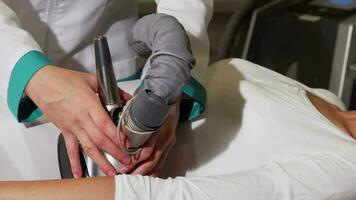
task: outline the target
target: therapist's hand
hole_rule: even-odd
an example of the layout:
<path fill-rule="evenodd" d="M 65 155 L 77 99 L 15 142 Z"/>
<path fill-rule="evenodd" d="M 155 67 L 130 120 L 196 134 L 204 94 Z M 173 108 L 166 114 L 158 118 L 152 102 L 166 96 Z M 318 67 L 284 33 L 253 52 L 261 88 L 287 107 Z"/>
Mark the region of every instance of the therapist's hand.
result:
<path fill-rule="evenodd" d="M 162 126 L 157 132 L 153 133 L 145 144 L 143 148 L 138 155 L 132 156 L 132 163 L 129 165 L 121 165 L 120 172 L 128 174 L 137 174 L 154 176 L 158 176 L 160 171 L 162 168 L 169 152 L 176 140 L 176 129 L 179 117 L 179 102 L 177 102 L 172 108 L 167 117 L 166 120 Z"/>
<path fill-rule="evenodd" d="M 78 141 L 85 152 L 99 167 L 104 173 L 110 176 L 114 176 L 116 171 L 103 155 L 100 150 L 107 152 L 122 163 L 129 165 L 131 161 L 130 157 L 121 151 L 116 142 L 118 136 L 115 125 L 101 104 L 99 99 L 96 94 L 97 88 L 96 75 L 69 70 L 54 66 L 45 66 L 36 73 L 29 82 L 25 90 L 26 93 L 43 112 L 47 119 L 54 124 L 61 130 L 64 137 L 71 166 L 74 177 L 81 177 L 82 173 L 79 156 Z"/>

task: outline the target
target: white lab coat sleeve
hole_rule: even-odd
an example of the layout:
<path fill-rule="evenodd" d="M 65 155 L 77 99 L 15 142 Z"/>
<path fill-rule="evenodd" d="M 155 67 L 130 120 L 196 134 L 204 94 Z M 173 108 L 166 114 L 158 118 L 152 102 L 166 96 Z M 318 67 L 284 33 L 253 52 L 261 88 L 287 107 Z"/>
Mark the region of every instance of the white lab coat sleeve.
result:
<path fill-rule="evenodd" d="M 189 120 L 197 116 L 204 111 L 206 99 L 206 92 L 204 88 L 206 83 L 206 74 L 209 61 L 209 40 L 207 32 L 208 25 L 211 19 L 213 10 L 213 0 L 155 0 L 157 4 L 157 13 L 164 13 L 175 17 L 183 26 L 186 30 L 191 43 L 193 54 L 196 60 L 196 65 L 192 71 L 192 76 L 193 78 L 187 86 L 183 88 L 183 92 L 194 99 L 195 101 L 189 115 Z"/>
<path fill-rule="evenodd" d="M 28 98 L 23 98 L 24 90 L 28 82 L 35 73 L 42 67 L 52 62 L 41 52 L 40 47 L 28 32 L 21 28 L 20 22 L 15 12 L 8 7 L 4 1 L 0 0 L 0 42 L 1 46 L 0 53 L 0 60 L 1 64 L 0 71 L 1 78 L 0 87 L 0 95 L 7 103 L 10 110 L 17 120 L 23 122 L 31 121 L 41 115 L 41 113 L 36 107 L 34 103 Z"/>

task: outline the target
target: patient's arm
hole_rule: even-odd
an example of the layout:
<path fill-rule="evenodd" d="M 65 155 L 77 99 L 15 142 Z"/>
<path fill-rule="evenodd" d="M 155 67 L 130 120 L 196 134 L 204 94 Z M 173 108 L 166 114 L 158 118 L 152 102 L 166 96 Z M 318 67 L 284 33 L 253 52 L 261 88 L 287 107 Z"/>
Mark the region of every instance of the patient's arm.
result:
<path fill-rule="evenodd" d="M 180 200 L 184 199 L 205 200 L 209 199 L 214 200 L 222 199 L 227 200 L 232 200 L 238 197 L 242 199 L 269 199 L 270 195 L 274 195 L 275 189 L 268 179 L 253 172 L 254 173 L 246 173 L 212 177 L 199 177 L 190 179 L 182 177 L 171 179 L 163 179 L 146 176 L 134 175 L 122 175 L 116 177 L 116 185 L 113 177 L 109 177 L 86 179 L 56 180 L 50 181 L 26 181 L 0 182 L 0 200 L 115 200 L 115 189 L 117 190 L 116 199 L 121 200 L 129 199 L 132 200 L 146 199 L 165 200 Z"/>
<path fill-rule="evenodd" d="M 41 181 L 32 181 L 10 182 L 0 182 L 0 200 L 99 200 L 114 200 L 115 192 L 115 185 L 113 177 L 106 177 L 102 178 L 86 179 L 72 180 L 63 180 Z"/>
<path fill-rule="evenodd" d="M 286 159 L 282 157 L 276 158 L 261 165 L 258 168 L 246 171 L 242 171 L 231 174 L 203 177 L 182 177 L 163 179 L 146 176 L 134 175 L 120 175 L 113 178 L 100 178 L 71 180 L 49 181 L 19 182 L 0 182 L 0 200 L 96 200 L 124 200 L 128 199 L 133 200 L 147 199 L 162 200 L 180 200 L 184 199 L 205 200 L 233 200 L 237 199 L 256 200 L 268 200 L 303 199 L 307 198 L 312 199 L 356 199 L 356 193 L 353 192 L 356 185 L 355 178 L 356 165 L 343 157 L 333 153 L 315 153 L 311 155 L 291 155 Z M 349 158 L 356 154 L 349 153 Z"/>

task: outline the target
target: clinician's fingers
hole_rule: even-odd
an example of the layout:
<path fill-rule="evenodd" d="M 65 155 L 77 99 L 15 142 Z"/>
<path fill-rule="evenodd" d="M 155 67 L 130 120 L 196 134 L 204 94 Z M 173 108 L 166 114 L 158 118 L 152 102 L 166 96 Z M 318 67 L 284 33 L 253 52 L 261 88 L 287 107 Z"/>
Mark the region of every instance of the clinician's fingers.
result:
<path fill-rule="evenodd" d="M 158 135 L 155 134 L 151 135 L 140 152 L 140 153 L 134 156 L 134 160 L 138 163 L 142 162 L 146 160 L 150 157 L 153 152 L 153 151 L 155 148 L 157 140 L 157 136 Z"/>
<path fill-rule="evenodd" d="M 131 174 L 137 174 L 146 175 L 155 170 L 161 160 L 164 162 L 165 160 L 165 154 L 169 152 L 172 146 L 175 142 L 175 138 L 173 138 L 167 142 L 157 141 L 157 144 L 153 152 L 150 157 L 139 166 L 133 171 L 132 170 Z M 165 140 L 168 138 L 163 138 L 157 138 L 157 140 Z M 157 145 L 160 144 L 162 145 Z"/>
<path fill-rule="evenodd" d="M 156 166 L 152 171 L 148 173 L 148 175 L 156 177 L 158 176 L 164 165 L 169 153 L 170 148 L 171 149 L 175 142 L 172 141 L 166 151 L 164 151 Z"/>
<path fill-rule="evenodd" d="M 86 155 L 90 157 L 105 174 L 109 176 L 113 176 L 116 175 L 116 171 L 114 168 L 104 156 L 91 139 L 87 133 L 83 130 L 78 129 L 80 130 L 76 130 L 76 135 L 82 147 L 82 148 Z"/>
<path fill-rule="evenodd" d="M 75 138 L 73 134 L 69 133 L 63 133 L 63 135 L 65 142 L 66 147 L 68 156 L 70 162 L 72 174 L 73 174 L 74 178 L 80 178 L 82 175 L 82 171 L 80 161 L 79 152 L 79 148 L 77 139 Z"/>
<path fill-rule="evenodd" d="M 129 165 L 121 165 L 120 168 L 120 173 L 128 173 L 133 170 L 136 166 L 148 159 L 150 158 L 156 146 L 157 138 L 158 137 L 154 134 L 148 139 L 143 148 L 137 155 L 133 156 L 132 163 Z"/>
<path fill-rule="evenodd" d="M 129 174 L 136 175 L 146 175 L 150 172 L 155 169 L 155 168 L 158 163 L 159 159 L 162 155 L 162 151 L 154 151 L 150 158 L 145 161 L 145 162 L 140 165 L 133 171 Z"/>
<path fill-rule="evenodd" d="M 91 102 L 90 102 L 91 107 L 89 111 L 89 114 L 91 118 L 94 122 L 97 127 L 103 132 L 114 142 L 116 142 L 118 139 L 117 129 L 116 126 L 98 99 L 96 99 Z"/>
<path fill-rule="evenodd" d="M 86 123 L 85 127 L 85 131 L 87 132 L 94 143 L 98 148 L 103 150 L 119 161 L 119 162 L 124 164 L 125 165 L 131 164 L 131 160 L 130 156 L 121 151 L 121 150 L 118 145 L 117 145 L 95 125 L 94 121 L 89 117 L 89 118 Z"/>

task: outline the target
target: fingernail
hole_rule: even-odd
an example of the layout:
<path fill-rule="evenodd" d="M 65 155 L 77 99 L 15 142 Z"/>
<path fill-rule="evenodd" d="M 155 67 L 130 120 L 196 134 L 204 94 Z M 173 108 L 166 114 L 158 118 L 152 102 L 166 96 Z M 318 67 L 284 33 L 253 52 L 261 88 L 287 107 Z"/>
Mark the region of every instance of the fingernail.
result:
<path fill-rule="evenodd" d="M 80 178 L 78 171 L 78 169 L 76 168 L 72 168 L 72 173 L 74 178 Z"/>
<path fill-rule="evenodd" d="M 110 176 L 115 176 L 116 174 L 116 172 L 111 170 L 109 171 L 108 171 L 107 175 Z"/>

